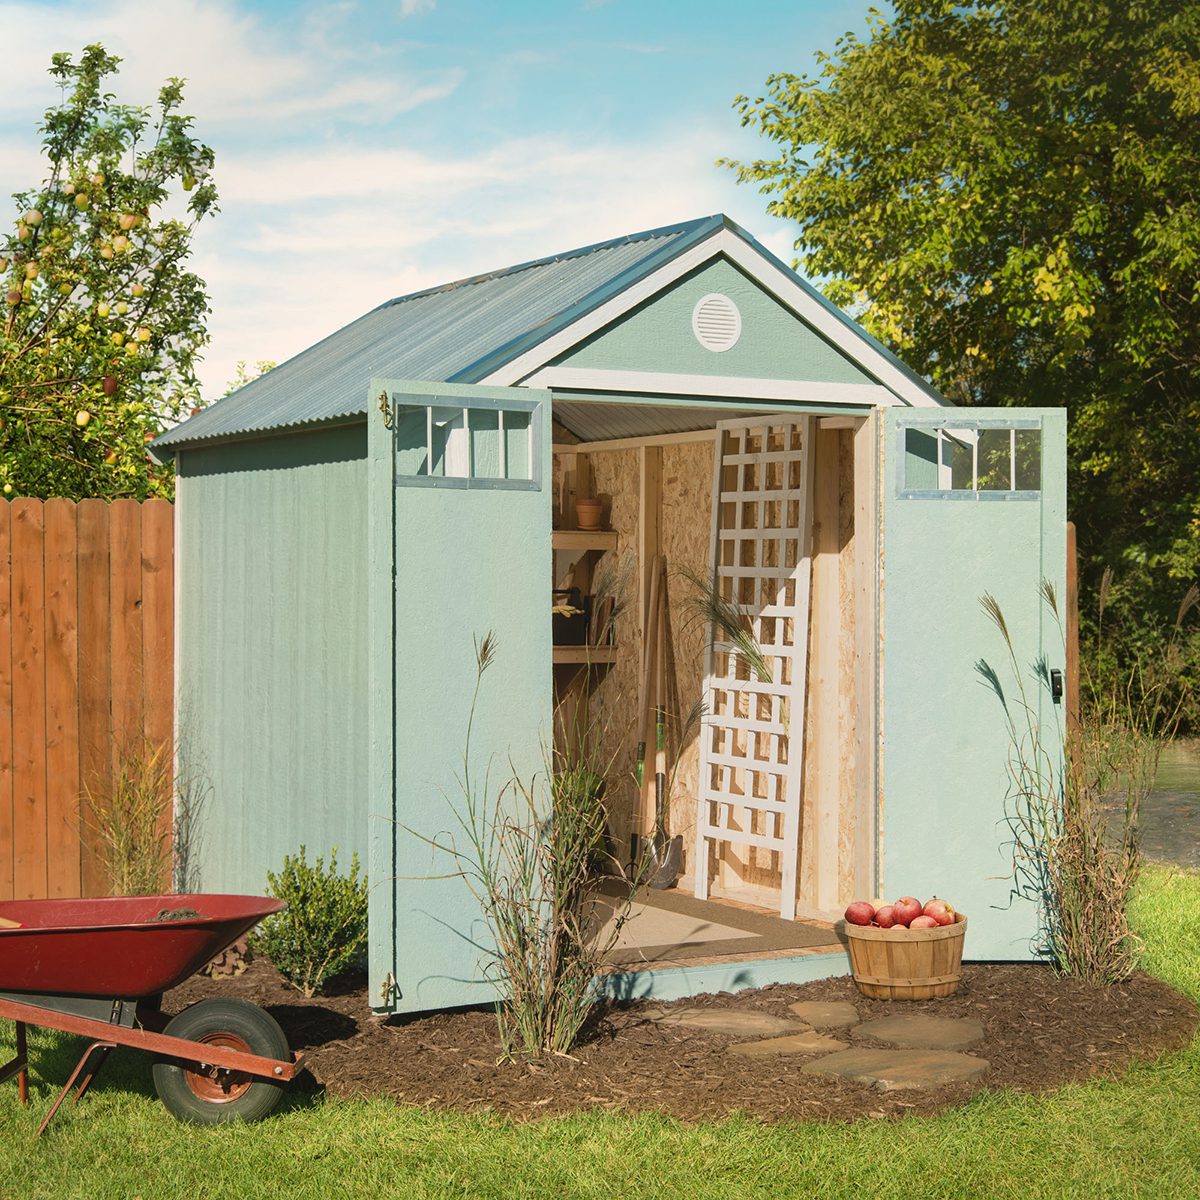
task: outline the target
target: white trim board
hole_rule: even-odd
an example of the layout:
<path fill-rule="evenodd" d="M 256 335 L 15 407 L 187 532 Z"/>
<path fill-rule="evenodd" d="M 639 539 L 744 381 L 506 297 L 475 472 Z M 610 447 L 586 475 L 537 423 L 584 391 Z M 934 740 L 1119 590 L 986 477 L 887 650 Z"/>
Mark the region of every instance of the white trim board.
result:
<path fill-rule="evenodd" d="M 874 404 L 882 407 L 899 403 L 915 407 L 941 407 L 936 400 L 855 329 L 847 325 L 804 288 L 792 274 L 776 266 L 734 232 L 723 228 L 590 312 L 491 373 L 479 382 L 502 385 L 554 386 L 541 379 L 536 385 L 531 378 L 555 359 L 696 268 L 722 254 L 844 354 L 881 382 Z M 699 394 L 719 394 L 709 390 L 719 379 L 703 375 L 705 386 Z M 578 371 L 590 380 L 606 372 Z"/>
<path fill-rule="evenodd" d="M 808 382 L 748 377 L 733 377 L 550 366 L 539 370 L 522 382 L 524 386 L 564 390 L 626 393 L 640 396 L 669 395 L 720 397 L 754 400 L 880 407 L 896 405 L 896 398 L 882 385 Z"/>

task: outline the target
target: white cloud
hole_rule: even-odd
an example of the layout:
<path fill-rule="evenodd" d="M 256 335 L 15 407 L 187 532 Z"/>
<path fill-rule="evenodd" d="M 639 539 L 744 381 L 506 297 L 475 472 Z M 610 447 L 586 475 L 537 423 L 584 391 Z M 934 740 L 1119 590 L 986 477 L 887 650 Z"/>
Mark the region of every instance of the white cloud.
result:
<path fill-rule="evenodd" d="M 197 239 L 196 269 L 208 282 L 213 299 L 212 344 L 202 375 L 207 395 L 219 395 L 239 359 L 284 360 L 387 299 L 426 287 L 632 232 L 727 208 L 731 182 L 711 166 L 713 134 L 698 129 L 668 144 L 596 145 L 583 149 L 552 139 L 514 139 L 473 157 L 435 156 L 404 149 L 329 147 L 302 156 L 290 151 L 225 165 L 221 175 L 223 213 Z"/>
<path fill-rule="evenodd" d="M 150 104 L 167 76 L 186 78 L 185 103 L 203 133 L 223 128 L 278 126 L 301 118 L 337 115 L 378 123 L 449 94 L 461 83 L 461 72 L 407 68 L 403 56 L 390 56 L 388 72 L 366 72 L 362 45 L 347 35 L 348 22 L 333 21 L 329 12 L 275 26 L 241 12 L 227 0 L 93 0 L 66 10 L 59 6 L 0 3 L 0 29 L 4 29 L 6 45 L 20 46 L 21 54 L 7 55 L 0 81 L 0 112 L 8 113 L 7 126 L 18 113 L 35 116 L 57 100 L 57 90 L 45 72 L 52 53 L 65 47 L 80 47 L 98 40 L 123 60 L 119 80 L 121 98 Z"/>
<path fill-rule="evenodd" d="M 407 18 L 421 13 L 433 11 L 436 7 L 436 0 L 401 0 L 400 7 L 401 16 Z"/>
<path fill-rule="evenodd" d="M 790 259 L 789 233 L 778 224 L 764 232 L 760 199 L 711 165 L 729 138 L 725 128 L 645 129 L 640 142 L 543 136 L 509 137 L 473 154 L 460 149 L 448 106 L 433 105 L 459 88 L 462 73 L 413 65 L 413 48 L 354 40 L 363 13 L 347 2 L 298 10 L 293 19 L 272 24 L 226 0 L 86 0 L 68 6 L 0 1 L 0 28 L 19 53 L 8 55 L 0 80 L 0 194 L 33 184 L 39 176 L 35 124 L 58 94 L 45 72 L 51 52 L 99 40 L 126 60 L 113 87 L 123 101 L 149 104 L 167 75 L 186 76 L 185 110 L 195 115 L 197 135 L 214 146 L 221 213 L 201 226 L 195 240 L 194 268 L 210 287 L 212 344 L 202 374 L 206 395 L 220 395 L 238 360 L 286 359 L 382 301 L 417 289 L 627 233 L 725 209 L 761 233 L 782 258 Z M 443 124 L 392 118 L 419 105 Z M 431 0 L 400 0 L 404 16 L 432 9 Z"/>

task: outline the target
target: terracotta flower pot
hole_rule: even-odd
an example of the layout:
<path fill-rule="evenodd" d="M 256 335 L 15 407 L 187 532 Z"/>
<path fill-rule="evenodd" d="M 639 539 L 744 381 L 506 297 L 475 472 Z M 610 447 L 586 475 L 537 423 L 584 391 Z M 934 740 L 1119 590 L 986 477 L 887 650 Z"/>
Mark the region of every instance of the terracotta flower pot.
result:
<path fill-rule="evenodd" d="M 593 499 L 581 499 L 576 501 L 575 508 L 578 527 L 581 530 L 592 531 L 601 529 L 603 506 L 599 500 Z"/>

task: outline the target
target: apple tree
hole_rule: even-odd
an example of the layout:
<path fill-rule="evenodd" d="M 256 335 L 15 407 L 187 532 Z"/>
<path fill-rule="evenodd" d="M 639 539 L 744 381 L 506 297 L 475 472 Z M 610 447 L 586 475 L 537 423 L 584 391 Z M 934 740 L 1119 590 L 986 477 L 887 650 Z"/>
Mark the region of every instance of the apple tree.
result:
<path fill-rule="evenodd" d="M 192 118 L 181 113 L 183 82 L 168 79 L 152 109 L 121 104 L 104 86 L 121 61 L 93 44 L 75 62 L 68 53 L 54 54 L 50 73 L 63 89 L 60 103 L 48 110 L 42 127 L 46 174 L 41 185 L 15 195 L 16 217 L 8 231 L 0 230 L 0 487 L 6 496 L 127 497 L 170 496 L 171 474 L 149 462 L 144 443 L 197 401 L 196 364 L 207 339 L 208 299 L 203 281 L 186 267 L 196 223 L 217 211 L 217 192 L 210 179 L 214 153 L 191 134 Z"/>
<path fill-rule="evenodd" d="M 795 224 L 798 260 L 828 293 L 958 404 L 1065 405 L 1069 414 L 1070 505 L 1084 561 L 1086 596 L 1111 577 L 1106 628 L 1126 640 L 1127 659 L 1176 638 L 1180 598 L 1200 573 L 1200 1 L 1055 4 L 1039 0 L 895 0 L 888 15 L 873 13 L 866 38 L 844 35 L 809 74 L 773 74 L 759 96 L 734 101 L 744 123 L 764 137 L 762 158 L 728 165 L 768 197 L 768 211 Z M 1172 674 L 1189 678 L 1200 696 L 1200 634 Z"/>

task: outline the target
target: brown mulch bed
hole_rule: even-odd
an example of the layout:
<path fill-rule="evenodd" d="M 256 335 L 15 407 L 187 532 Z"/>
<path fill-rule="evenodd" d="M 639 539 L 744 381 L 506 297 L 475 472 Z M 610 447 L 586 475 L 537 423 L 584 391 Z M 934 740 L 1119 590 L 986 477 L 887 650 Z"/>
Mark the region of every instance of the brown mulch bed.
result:
<path fill-rule="evenodd" d="M 899 1004 L 862 998 L 847 977 L 699 997 L 678 1003 L 694 1006 L 755 1009 L 790 1017 L 786 1006 L 797 1000 L 851 1000 L 865 1019 L 904 1012 L 975 1018 L 984 1024 L 985 1040 L 970 1050 L 992 1065 L 982 1083 L 947 1086 L 932 1092 L 881 1092 L 868 1086 L 801 1074 L 809 1056 L 781 1056 L 755 1060 L 727 1052 L 734 1038 L 704 1030 L 646 1021 L 646 1004 L 604 1006 L 573 1056 L 531 1063 L 497 1062 L 499 1050 L 495 1015 L 476 1010 L 382 1020 L 371 1016 L 362 980 L 347 980 L 328 995 L 308 1000 L 287 985 L 268 962 L 259 959 L 240 978 L 213 980 L 197 976 L 167 996 L 164 1006 L 170 1013 L 206 996 L 239 996 L 266 1007 L 284 1028 L 294 1049 L 304 1050 L 310 1075 L 334 1096 L 386 1095 L 401 1102 L 470 1110 L 490 1110 L 523 1120 L 598 1108 L 663 1112 L 684 1120 L 713 1119 L 739 1112 L 764 1120 L 837 1120 L 936 1112 L 962 1103 L 981 1087 L 1039 1092 L 1100 1073 L 1117 1073 L 1133 1060 L 1148 1060 L 1189 1043 L 1200 1019 L 1196 1006 L 1166 985 L 1141 974 L 1118 986 L 1096 990 L 1036 964 L 968 965 L 958 995 L 942 1000 Z"/>

